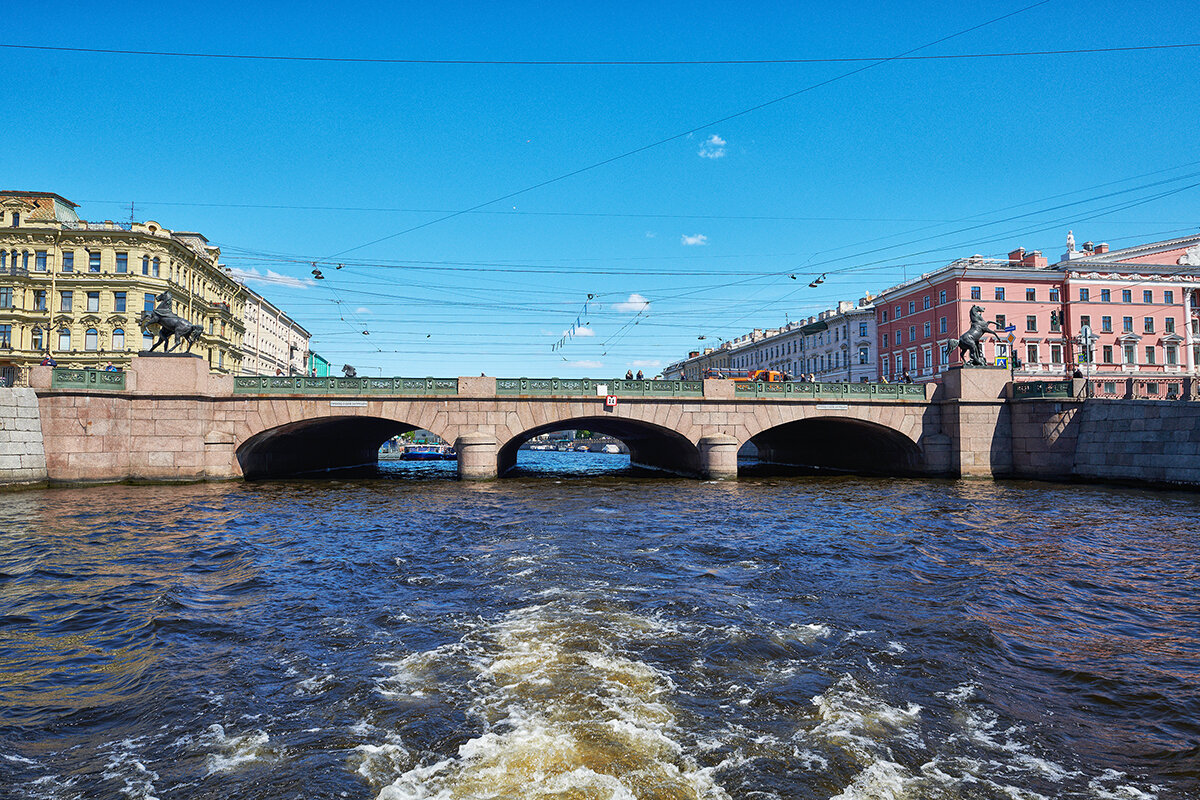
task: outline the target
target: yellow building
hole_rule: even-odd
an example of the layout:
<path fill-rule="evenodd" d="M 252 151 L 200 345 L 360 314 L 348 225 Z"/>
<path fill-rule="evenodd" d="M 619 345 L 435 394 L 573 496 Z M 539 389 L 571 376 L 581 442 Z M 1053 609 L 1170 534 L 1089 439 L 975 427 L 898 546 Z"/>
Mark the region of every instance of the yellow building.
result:
<path fill-rule="evenodd" d="M 155 222 L 88 222 L 80 220 L 73 203 L 53 193 L 0 191 L 0 383 L 26 385 L 30 367 L 48 358 L 62 366 L 103 369 L 110 364 L 122 369 L 138 351 L 149 349 L 155 338 L 138 327 L 138 315 L 154 306 L 154 297 L 169 291 L 174 313 L 203 328 L 203 336 L 191 351 L 205 357 L 214 371 L 235 374 L 241 371 L 245 291 L 219 263 L 220 251 L 198 233 L 167 230 Z"/>

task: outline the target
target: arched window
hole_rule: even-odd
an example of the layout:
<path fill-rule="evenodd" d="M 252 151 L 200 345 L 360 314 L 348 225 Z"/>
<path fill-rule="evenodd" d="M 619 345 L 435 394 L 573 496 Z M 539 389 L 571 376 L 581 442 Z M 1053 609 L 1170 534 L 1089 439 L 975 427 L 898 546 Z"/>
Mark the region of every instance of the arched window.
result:
<path fill-rule="evenodd" d="M 154 334 L 147 330 L 143 332 L 143 349 L 147 351 L 154 345 Z"/>
<path fill-rule="evenodd" d="M 98 348 L 98 331 L 94 328 L 88 328 L 85 333 L 85 343 L 84 348 L 88 351 L 96 351 Z"/>
<path fill-rule="evenodd" d="M 125 346 L 125 337 L 123 329 L 117 327 L 112 334 L 112 350 L 117 351 L 123 350 Z"/>
<path fill-rule="evenodd" d="M 7 267 L 7 251 L 0 251 L 0 271 L 5 271 Z"/>
<path fill-rule="evenodd" d="M 156 256 L 152 261 L 152 277 L 159 277 L 160 271 L 160 259 Z"/>
<path fill-rule="evenodd" d="M 24 269 L 28 270 L 29 266 L 30 253 L 27 251 L 23 251 L 23 261 L 22 265 Z"/>
<path fill-rule="evenodd" d="M 59 332 L 59 339 L 58 350 L 65 352 L 71 350 L 71 331 L 67 328 L 62 328 Z"/>
<path fill-rule="evenodd" d="M 149 275 L 149 256 L 143 254 L 142 261 L 142 275 Z"/>

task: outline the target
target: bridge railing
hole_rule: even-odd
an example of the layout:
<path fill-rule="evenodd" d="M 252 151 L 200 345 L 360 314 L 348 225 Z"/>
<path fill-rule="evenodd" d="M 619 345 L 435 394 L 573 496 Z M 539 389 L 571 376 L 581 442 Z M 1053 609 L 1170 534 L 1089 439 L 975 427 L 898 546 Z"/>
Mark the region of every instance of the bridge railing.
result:
<path fill-rule="evenodd" d="M 875 400 L 925 400 L 925 388 L 923 384 L 899 384 L 838 382 L 834 383 L 810 382 L 780 382 L 746 381 L 733 384 L 735 395 L 740 398 L 755 397 L 786 399 L 838 400 L 843 399 L 864 401 Z"/>
<path fill-rule="evenodd" d="M 1021 381 L 1013 384 L 1013 399 L 1072 398 L 1072 380 L 1046 380 L 1044 381 Z"/>
<path fill-rule="evenodd" d="M 622 397 L 703 397 L 703 382 L 683 380 L 644 380 L 569 378 L 521 378 L 496 378 L 496 393 L 500 396 L 569 397 L 593 397 L 607 395 Z"/>
<path fill-rule="evenodd" d="M 421 396 L 458 394 L 458 378 L 357 377 L 353 378 L 334 377 L 284 376 L 236 376 L 234 380 L 234 394 L 306 394 L 321 395 L 336 394 L 359 395 L 404 395 Z"/>
<path fill-rule="evenodd" d="M 51 373 L 51 389 L 74 389 L 124 391 L 126 387 L 126 373 L 122 371 L 116 371 L 54 367 Z"/>

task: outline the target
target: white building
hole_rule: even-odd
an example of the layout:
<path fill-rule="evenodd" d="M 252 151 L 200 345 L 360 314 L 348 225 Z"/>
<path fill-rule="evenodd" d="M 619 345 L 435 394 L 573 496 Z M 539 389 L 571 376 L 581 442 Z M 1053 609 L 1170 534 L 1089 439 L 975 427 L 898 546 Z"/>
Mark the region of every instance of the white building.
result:
<path fill-rule="evenodd" d="M 776 329 L 757 329 L 732 341 L 729 356 L 730 368 L 736 372 L 764 369 L 782 372 L 795 379 L 810 373 L 816 380 L 830 382 L 876 380 L 878 375 L 874 350 L 876 331 L 874 307 L 868 295 L 855 305 L 845 301 L 839 302 L 838 307 Z"/>
<path fill-rule="evenodd" d="M 242 375 L 305 375 L 311 334 L 278 308 L 250 288 L 244 286 L 245 302 L 244 318 L 246 330 L 243 339 Z"/>

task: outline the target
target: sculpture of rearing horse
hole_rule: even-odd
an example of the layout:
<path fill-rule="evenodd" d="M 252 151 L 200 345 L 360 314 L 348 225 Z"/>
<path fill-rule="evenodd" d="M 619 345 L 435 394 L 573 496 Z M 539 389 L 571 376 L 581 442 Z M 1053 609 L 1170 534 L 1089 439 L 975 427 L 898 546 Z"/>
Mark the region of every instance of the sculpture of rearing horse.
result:
<path fill-rule="evenodd" d="M 985 335 L 990 334 L 994 336 L 999 340 L 1000 336 L 992 326 L 997 326 L 996 322 L 989 320 L 985 321 L 983 317 L 984 308 L 974 304 L 970 309 L 971 327 L 945 349 L 948 354 L 956 347 L 961 351 L 964 365 L 975 366 L 987 366 L 987 362 L 982 353 L 981 340 Z"/>
<path fill-rule="evenodd" d="M 155 350 L 160 344 L 164 346 L 164 352 L 171 352 L 181 343 L 186 342 L 186 352 L 190 353 L 191 345 L 198 341 L 203 332 L 202 326 L 193 324 L 171 312 L 171 300 L 168 292 L 164 292 L 156 297 L 158 303 L 153 310 L 145 311 L 138 317 L 138 323 L 142 330 L 146 330 L 155 325 L 159 326 L 158 338 L 152 345 L 149 351 Z M 167 344 L 171 336 L 175 337 L 174 343 Z"/>

